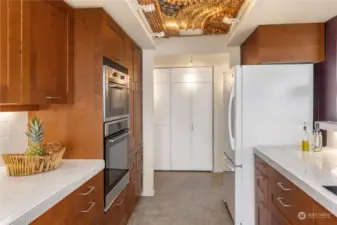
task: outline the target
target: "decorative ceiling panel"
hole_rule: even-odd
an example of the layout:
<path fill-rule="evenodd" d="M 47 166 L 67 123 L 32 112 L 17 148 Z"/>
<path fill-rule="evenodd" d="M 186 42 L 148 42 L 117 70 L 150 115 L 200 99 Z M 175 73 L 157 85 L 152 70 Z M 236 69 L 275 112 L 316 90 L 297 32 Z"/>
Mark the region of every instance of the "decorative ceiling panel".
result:
<path fill-rule="evenodd" d="M 138 0 L 140 5 L 144 5 L 155 4 L 155 11 L 151 12 L 145 12 L 145 15 L 154 33 L 159 33 L 164 32 L 166 37 L 192 35 L 199 35 L 226 34 L 229 30 L 233 21 L 235 21 L 239 11 L 243 4 L 244 0 Z"/>

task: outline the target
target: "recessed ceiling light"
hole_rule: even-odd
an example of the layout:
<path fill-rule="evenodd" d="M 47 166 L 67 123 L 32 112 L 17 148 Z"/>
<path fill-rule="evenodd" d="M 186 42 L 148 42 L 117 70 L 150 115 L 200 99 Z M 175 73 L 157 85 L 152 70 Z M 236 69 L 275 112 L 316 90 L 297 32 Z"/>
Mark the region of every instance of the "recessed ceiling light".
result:
<path fill-rule="evenodd" d="M 153 36 L 156 37 L 160 38 L 165 37 L 165 32 L 161 31 L 162 32 L 154 33 L 153 32 Z"/>
<path fill-rule="evenodd" d="M 222 23 L 231 24 L 238 21 L 236 18 L 234 18 L 224 17 L 222 21 L 224 22 Z"/>
<path fill-rule="evenodd" d="M 155 6 L 152 2 L 151 4 L 144 5 L 140 5 L 138 6 L 139 8 L 140 9 L 147 13 L 156 11 Z"/>
<path fill-rule="evenodd" d="M 166 27 L 173 28 L 178 28 L 178 26 L 177 22 L 166 22 L 165 25 Z"/>

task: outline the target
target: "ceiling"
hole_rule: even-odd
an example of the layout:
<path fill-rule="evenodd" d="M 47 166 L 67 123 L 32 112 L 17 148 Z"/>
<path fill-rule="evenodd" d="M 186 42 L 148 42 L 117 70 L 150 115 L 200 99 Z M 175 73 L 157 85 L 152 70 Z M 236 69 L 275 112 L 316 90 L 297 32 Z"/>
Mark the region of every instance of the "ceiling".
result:
<path fill-rule="evenodd" d="M 152 12 L 145 12 L 145 16 L 153 32 L 158 34 L 162 33 L 166 37 L 189 36 L 194 35 L 202 35 L 225 34 L 229 32 L 232 23 L 238 15 L 239 11 L 245 0 L 138 0 L 139 4 L 144 6 L 145 5 L 154 4 L 156 10 Z M 224 22 L 224 18 L 228 19 Z"/>
<path fill-rule="evenodd" d="M 230 34 L 228 45 L 231 46 L 240 46 L 255 29 L 258 25 L 275 24 L 309 23 L 325 22 L 335 16 L 337 16 L 337 0 L 246 0 L 251 2 L 249 3 L 242 16 Z"/>

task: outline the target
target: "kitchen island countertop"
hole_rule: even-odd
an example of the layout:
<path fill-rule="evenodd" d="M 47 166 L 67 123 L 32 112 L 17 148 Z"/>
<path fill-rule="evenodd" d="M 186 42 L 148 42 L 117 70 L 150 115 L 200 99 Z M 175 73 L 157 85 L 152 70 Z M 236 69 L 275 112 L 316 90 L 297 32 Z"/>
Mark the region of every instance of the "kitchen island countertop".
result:
<path fill-rule="evenodd" d="M 272 167 L 297 186 L 313 199 L 319 203 L 336 216 L 337 216 L 337 196 L 323 187 L 323 185 L 328 186 L 337 186 L 337 149 L 329 148 L 323 148 L 323 152 L 302 152 L 299 147 L 289 146 L 258 146 L 254 148 L 254 153 L 263 159 Z"/>
<path fill-rule="evenodd" d="M 0 167 L 0 225 L 6 225 L 10 224 L 17 225 L 26 225 L 33 221 L 49 209 L 51 208 L 86 182 L 101 171 L 104 167 L 104 160 L 63 160 L 59 168 L 53 171 L 43 173 L 29 176 L 17 177 L 11 177 L 7 175 L 6 167 Z"/>

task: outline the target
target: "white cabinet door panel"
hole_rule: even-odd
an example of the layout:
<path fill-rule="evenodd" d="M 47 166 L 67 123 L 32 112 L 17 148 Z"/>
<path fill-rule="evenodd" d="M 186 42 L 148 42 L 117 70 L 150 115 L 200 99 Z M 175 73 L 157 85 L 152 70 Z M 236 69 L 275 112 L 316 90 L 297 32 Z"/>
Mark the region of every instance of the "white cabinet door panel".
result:
<path fill-rule="evenodd" d="M 172 68 L 171 71 L 171 82 L 185 82 L 189 83 L 198 82 L 212 82 L 212 74 L 213 68 L 211 67 L 199 67 L 197 68 Z"/>
<path fill-rule="evenodd" d="M 155 125 L 164 125 L 169 126 L 170 124 L 170 103 L 171 105 L 170 98 L 170 83 L 155 83 L 154 86 L 154 107 Z"/>
<path fill-rule="evenodd" d="M 193 153 L 191 159 L 192 164 L 191 166 L 193 170 L 212 171 L 213 167 L 213 125 L 213 116 L 212 89 L 212 83 L 195 83 L 192 88 L 193 92 L 192 99 L 192 122 L 193 126 L 192 137 L 192 151 Z"/>
<path fill-rule="evenodd" d="M 171 170 L 191 170 L 190 161 L 192 152 L 191 151 L 191 92 L 192 84 L 186 83 L 172 83 L 171 86 Z"/>
<path fill-rule="evenodd" d="M 168 83 L 170 82 L 171 70 L 172 69 L 154 69 L 154 83 Z"/>
<path fill-rule="evenodd" d="M 171 168 L 170 164 L 171 160 L 170 151 L 170 127 L 168 126 L 155 126 L 155 141 L 154 156 L 155 162 L 154 169 L 157 170 L 170 170 Z"/>

